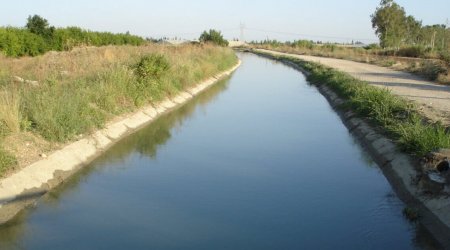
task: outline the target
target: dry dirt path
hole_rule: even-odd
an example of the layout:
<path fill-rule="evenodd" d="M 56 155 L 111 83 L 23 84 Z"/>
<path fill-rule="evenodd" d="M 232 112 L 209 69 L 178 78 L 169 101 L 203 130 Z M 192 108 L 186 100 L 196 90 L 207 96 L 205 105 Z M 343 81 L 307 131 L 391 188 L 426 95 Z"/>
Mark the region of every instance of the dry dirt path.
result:
<path fill-rule="evenodd" d="M 312 56 L 291 54 L 272 51 L 268 50 L 258 49 L 259 51 L 276 55 L 283 55 L 295 57 L 307 61 L 317 62 L 329 67 L 343 71 L 359 79 L 366 81 L 370 84 L 379 87 L 390 89 L 393 94 L 412 100 L 418 104 L 422 113 L 428 118 L 434 121 L 440 121 L 445 125 L 450 126 L 450 86 L 440 85 L 423 79 L 409 73 L 397 71 L 374 65 L 345 60 L 339 59 Z"/>

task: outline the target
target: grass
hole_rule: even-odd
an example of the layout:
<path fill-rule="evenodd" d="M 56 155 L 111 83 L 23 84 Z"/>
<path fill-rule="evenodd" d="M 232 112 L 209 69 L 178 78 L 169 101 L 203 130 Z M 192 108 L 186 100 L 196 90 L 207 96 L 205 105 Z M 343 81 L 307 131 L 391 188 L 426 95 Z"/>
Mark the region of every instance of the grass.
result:
<path fill-rule="evenodd" d="M 8 58 L 0 58 L 0 127 L 3 132 L 0 138 L 0 146 L 4 137 L 22 131 L 30 131 L 41 136 L 51 142 L 63 143 L 77 138 L 81 134 L 85 134 L 104 126 L 107 121 L 118 115 L 136 110 L 144 105 L 158 102 L 167 97 L 173 96 L 185 89 L 234 65 L 238 61 L 233 51 L 227 48 L 211 46 L 181 46 L 177 47 L 156 45 L 139 46 L 112 46 L 96 48 L 89 47 L 76 49 L 70 52 L 50 53 L 41 56 L 16 59 Z M 12 154 L 0 150 L 0 173 L 15 162 Z M 37 87 L 25 82 L 15 82 L 12 76 L 19 76 L 25 79 L 40 82 Z M 135 69 L 142 61 L 147 69 L 146 76 L 142 77 L 142 71 Z"/>
<path fill-rule="evenodd" d="M 16 132 L 20 131 L 20 97 L 18 93 L 14 89 L 10 89 L 2 88 L 0 91 L 0 135 L 4 135 L 10 132 Z"/>
<path fill-rule="evenodd" d="M 438 123 L 433 124 L 425 122 L 414 104 L 400 97 L 394 95 L 388 90 L 375 87 L 370 85 L 347 74 L 324 66 L 316 63 L 308 62 L 295 58 L 294 57 L 276 57 L 282 60 L 288 60 L 302 67 L 311 73 L 307 80 L 317 85 L 325 85 L 334 91 L 345 101 L 342 107 L 356 112 L 359 116 L 369 120 L 372 124 L 381 128 L 385 131 L 387 136 L 394 140 L 404 152 L 412 154 L 420 157 L 433 150 L 441 148 L 450 148 L 450 135 L 444 126 Z"/>

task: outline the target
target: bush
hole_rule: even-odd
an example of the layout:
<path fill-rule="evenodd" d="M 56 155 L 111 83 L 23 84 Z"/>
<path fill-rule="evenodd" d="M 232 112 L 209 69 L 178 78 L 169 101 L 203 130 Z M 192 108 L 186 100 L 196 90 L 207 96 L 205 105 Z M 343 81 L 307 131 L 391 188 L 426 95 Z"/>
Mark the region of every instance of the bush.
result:
<path fill-rule="evenodd" d="M 429 50 L 422 46 L 411 46 L 409 47 L 405 47 L 398 50 L 397 54 L 398 56 L 411 57 L 425 57 Z"/>
<path fill-rule="evenodd" d="M 440 59 L 444 61 L 448 64 L 450 64 L 450 51 L 446 50 L 447 51 L 441 51 L 439 54 Z"/>
<path fill-rule="evenodd" d="M 438 79 L 439 75 L 443 74 L 447 74 L 448 68 L 438 62 L 428 61 L 423 61 L 420 66 L 420 70 L 418 73 L 422 75 L 426 78 L 434 81 Z"/>
<path fill-rule="evenodd" d="M 221 46 L 225 47 L 228 46 L 228 41 L 224 39 L 220 31 L 217 31 L 213 29 L 210 29 L 209 32 L 205 31 L 202 33 L 199 39 L 200 42 L 211 43 Z"/>
<path fill-rule="evenodd" d="M 370 44 L 366 46 L 364 46 L 364 49 L 369 50 L 373 50 L 380 49 L 382 48 L 378 45 L 380 44 L 373 43 L 371 44 Z"/>
<path fill-rule="evenodd" d="M 162 55 L 154 54 L 150 54 L 152 55 L 147 55 L 141 58 L 139 62 L 134 66 L 136 74 L 138 78 L 143 80 L 154 79 L 160 79 L 168 70 L 170 66 L 168 60 Z"/>

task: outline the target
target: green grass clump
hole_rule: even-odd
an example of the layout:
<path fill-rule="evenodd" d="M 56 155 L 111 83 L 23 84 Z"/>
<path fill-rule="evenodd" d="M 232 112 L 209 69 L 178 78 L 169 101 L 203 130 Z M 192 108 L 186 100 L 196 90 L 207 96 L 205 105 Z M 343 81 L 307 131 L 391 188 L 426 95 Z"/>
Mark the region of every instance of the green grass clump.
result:
<path fill-rule="evenodd" d="M 13 166 L 17 164 L 17 162 L 14 156 L 0 148 L 0 176 L 2 176 L 5 171 Z"/>
<path fill-rule="evenodd" d="M 369 120 L 373 124 L 382 128 L 390 138 L 394 139 L 397 143 L 405 152 L 421 156 L 433 150 L 441 148 L 450 148 L 450 135 L 444 126 L 438 123 L 432 124 L 425 121 L 418 111 L 414 104 L 400 97 L 394 95 L 387 89 L 383 89 L 372 86 L 365 82 L 357 79 L 346 73 L 335 70 L 316 63 L 308 62 L 295 58 L 282 56 L 277 58 L 291 61 L 304 68 L 311 73 L 308 79 L 313 83 L 319 85 L 325 85 L 330 88 L 340 96 L 345 102 L 343 107 L 353 110 L 360 116 Z"/>
<path fill-rule="evenodd" d="M 90 102 L 88 89 L 84 89 L 79 86 L 73 85 L 64 86 L 60 85 L 49 85 L 36 90 L 30 91 L 24 91 L 22 105 L 23 111 L 32 129 L 39 132 L 46 140 L 62 142 L 69 140 L 93 128 L 99 128 L 104 124 L 106 117 L 103 112 L 99 112 L 95 107 L 95 105 Z M 80 85 L 84 85 L 82 82 Z"/>

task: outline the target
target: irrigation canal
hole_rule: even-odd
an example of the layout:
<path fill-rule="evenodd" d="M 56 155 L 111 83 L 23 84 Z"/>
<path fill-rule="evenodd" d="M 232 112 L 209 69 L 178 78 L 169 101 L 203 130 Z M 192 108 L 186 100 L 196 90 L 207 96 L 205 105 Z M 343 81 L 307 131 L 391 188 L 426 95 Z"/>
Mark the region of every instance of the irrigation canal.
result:
<path fill-rule="evenodd" d="M 10 223 L 0 228 L 0 249 L 419 249 L 432 247 L 431 240 L 420 226 L 408 222 L 402 215 L 403 204 L 397 197 L 378 167 L 356 142 L 322 95 L 308 83 L 301 73 L 282 64 L 250 54 L 239 54 L 243 65 L 228 79 L 220 82 L 179 108 L 161 117 L 150 125 L 120 142 L 64 184 L 46 195 L 32 208 L 26 210 Z"/>

